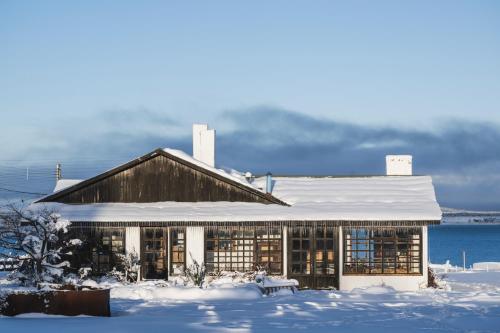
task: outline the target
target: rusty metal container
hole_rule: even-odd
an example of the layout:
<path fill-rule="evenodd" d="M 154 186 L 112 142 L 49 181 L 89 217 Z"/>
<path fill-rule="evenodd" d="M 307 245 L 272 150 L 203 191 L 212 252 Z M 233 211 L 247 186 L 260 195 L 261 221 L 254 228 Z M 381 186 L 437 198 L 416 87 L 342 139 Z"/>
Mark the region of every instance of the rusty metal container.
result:
<path fill-rule="evenodd" d="M 6 297 L 6 304 L 1 311 L 5 316 L 13 316 L 24 313 L 40 313 L 71 316 L 82 315 L 109 317 L 111 315 L 110 308 L 110 289 L 83 289 L 79 290 L 66 290 L 44 291 L 25 293 L 11 294 Z"/>

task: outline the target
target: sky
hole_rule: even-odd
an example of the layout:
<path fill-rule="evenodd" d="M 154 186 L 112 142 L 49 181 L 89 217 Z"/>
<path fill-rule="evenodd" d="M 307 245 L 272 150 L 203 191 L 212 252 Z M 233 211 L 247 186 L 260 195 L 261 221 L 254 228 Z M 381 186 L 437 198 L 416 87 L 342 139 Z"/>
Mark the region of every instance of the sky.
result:
<path fill-rule="evenodd" d="M 69 176 L 83 178 L 156 148 L 167 146 L 191 151 L 190 138 L 191 124 L 208 122 L 217 132 L 217 160 L 219 164 L 260 173 L 271 171 L 277 174 L 383 174 L 385 155 L 397 153 L 414 154 L 415 173 L 433 175 L 439 202 L 449 207 L 500 211 L 500 23 L 500 1 L 253 1 L 105 1 L 3 1 L 0 5 L 0 143 L 0 187 L 45 193 L 53 182 L 53 165 L 59 161 Z M 24 177 L 30 167 L 31 177 Z"/>

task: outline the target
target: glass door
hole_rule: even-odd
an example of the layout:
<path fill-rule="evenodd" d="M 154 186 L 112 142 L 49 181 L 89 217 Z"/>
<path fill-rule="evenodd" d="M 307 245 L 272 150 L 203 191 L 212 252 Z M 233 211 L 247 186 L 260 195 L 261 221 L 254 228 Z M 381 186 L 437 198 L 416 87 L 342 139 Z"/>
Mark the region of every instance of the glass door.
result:
<path fill-rule="evenodd" d="M 168 234 L 166 228 L 142 228 L 142 238 L 141 245 L 142 243 L 141 259 L 142 275 L 143 279 L 167 279 L 168 274 L 167 265 L 167 248 L 168 240 L 167 236 Z"/>
<path fill-rule="evenodd" d="M 337 247 L 338 246 L 337 237 L 338 229 L 333 227 L 299 227 L 289 229 L 288 238 L 288 276 L 297 280 L 301 288 L 312 288 L 316 289 L 329 288 L 338 288 L 337 268 L 338 264 Z"/>

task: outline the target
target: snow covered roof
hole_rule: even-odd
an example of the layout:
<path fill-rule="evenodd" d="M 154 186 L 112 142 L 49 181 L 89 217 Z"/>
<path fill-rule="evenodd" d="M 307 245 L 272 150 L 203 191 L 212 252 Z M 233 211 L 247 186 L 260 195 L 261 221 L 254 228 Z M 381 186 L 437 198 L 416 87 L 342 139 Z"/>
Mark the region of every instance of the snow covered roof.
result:
<path fill-rule="evenodd" d="M 58 179 L 54 188 L 53 193 L 57 192 L 72 186 L 77 184 L 83 181 L 84 180 L 76 179 Z"/>
<path fill-rule="evenodd" d="M 63 179 L 57 182 L 54 193 L 43 198 L 32 206 L 47 205 L 56 210 L 64 217 L 72 221 L 127 222 L 139 222 L 143 221 L 160 222 L 205 221 L 209 222 L 242 221 L 423 221 L 437 221 L 441 219 L 441 211 L 436 199 L 431 177 L 427 176 L 383 176 L 361 177 L 273 177 L 272 195 L 266 194 L 262 189 L 266 187 L 266 177 L 260 177 L 249 183 L 242 174 L 232 170 L 228 171 L 212 167 L 179 150 L 166 148 L 159 149 L 87 180 Z M 268 200 L 270 204 L 239 202 L 167 202 L 145 203 L 106 203 L 74 205 L 56 202 L 60 197 L 141 163 L 158 155 L 162 155 L 232 185 L 250 192 Z"/>
<path fill-rule="evenodd" d="M 390 204 L 403 206 L 408 203 L 437 203 L 431 176 L 366 176 L 364 177 L 273 177 L 274 183 L 272 190 L 273 195 L 292 205 L 299 203 L 341 203 Z M 265 177 L 259 177 L 252 183 L 258 187 L 265 187 Z"/>
<path fill-rule="evenodd" d="M 77 205 L 69 205 L 58 203 L 46 203 L 66 218 L 73 221 L 119 222 L 162 221 L 238 222 L 243 221 L 393 221 L 436 221 L 441 219 L 441 210 L 436 201 L 431 176 L 380 176 L 371 177 L 276 177 L 273 190 L 275 196 L 292 206 L 284 206 L 275 204 L 267 205 L 256 203 L 232 202 L 195 202 L 121 203 L 112 203 Z M 252 185 L 260 186 L 265 179 L 259 177 Z"/>
<path fill-rule="evenodd" d="M 264 192 L 257 187 L 249 183 L 244 176 L 239 173 L 232 170 L 229 172 L 223 169 L 219 169 L 211 166 L 193 158 L 193 157 L 180 150 L 173 149 L 167 148 L 162 149 L 167 153 L 183 160 L 199 167 L 206 170 L 233 181 L 238 183 L 253 190 L 257 190 L 264 193 Z"/>

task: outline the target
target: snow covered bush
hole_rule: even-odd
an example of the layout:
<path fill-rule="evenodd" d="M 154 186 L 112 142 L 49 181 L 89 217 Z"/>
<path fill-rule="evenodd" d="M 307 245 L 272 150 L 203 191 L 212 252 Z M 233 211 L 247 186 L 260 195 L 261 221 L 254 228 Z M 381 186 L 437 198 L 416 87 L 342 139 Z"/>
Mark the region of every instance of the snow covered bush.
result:
<path fill-rule="evenodd" d="M 82 267 L 78 269 L 78 277 L 81 279 L 79 280 L 84 280 L 88 278 L 92 273 L 92 268 L 90 267 Z"/>
<path fill-rule="evenodd" d="M 200 264 L 194 259 L 192 259 L 194 263 L 185 268 L 185 275 L 188 279 L 191 282 L 195 285 L 200 287 L 201 289 L 203 286 L 203 284 L 205 280 L 206 272 L 206 267 L 204 263 Z"/>
<path fill-rule="evenodd" d="M 108 273 L 108 275 L 117 278 L 118 281 L 123 282 L 137 282 L 140 268 L 140 259 L 138 253 L 134 251 L 132 251 L 126 254 L 115 254 L 119 262 L 118 268 L 114 266 L 112 271 Z"/>
<path fill-rule="evenodd" d="M 110 278 L 114 279 L 119 282 L 125 282 L 125 275 L 123 271 L 115 269 L 117 268 L 113 266 L 112 270 L 107 272 L 105 276 L 106 278 Z"/>
<path fill-rule="evenodd" d="M 249 283 L 253 282 L 260 283 L 267 278 L 267 272 L 264 270 L 258 270 L 254 271 L 245 272 L 231 271 L 218 271 L 213 273 L 207 274 L 205 280 L 205 284 L 219 283 L 222 281 L 235 284 L 244 283 Z M 273 276 L 272 279 L 286 279 L 286 277 L 280 276 Z"/>
<path fill-rule="evenodd" d="M 0 216 L 0 247 L 8 251 L 0 252 L 0 256 L 19 260 L 19 266 L 12 272 L 11 276 L 18 279 L 26 285 L 37 285 L 43 282 L 56 282 L 60 281 L 65 268 L 69 267 L 69 263 L 62 259 L 66 255 L 71 255 L 71 249 L 81 245 L 81 241 L 77 239 L 64 240 L 63 236 L 68 230 L 70 222 L 61 218 L 58 214 L 46 208 L 41 208 L 36 210 L 22 209 L 10 204 L 6 213 Z"/>

